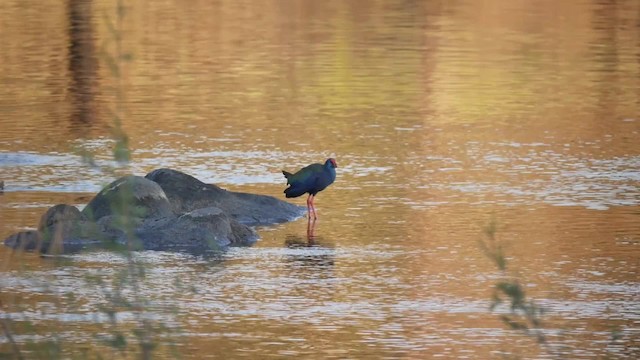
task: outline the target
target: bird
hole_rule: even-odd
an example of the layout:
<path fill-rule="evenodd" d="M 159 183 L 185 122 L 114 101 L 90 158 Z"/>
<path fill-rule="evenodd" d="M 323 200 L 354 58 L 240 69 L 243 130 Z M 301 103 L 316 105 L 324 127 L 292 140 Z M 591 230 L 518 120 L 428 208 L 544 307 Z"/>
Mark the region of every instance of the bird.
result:
<path fill-rule="evenodd" d="M 328 158 L 324 164 L 316 163 L 304 167 L 295 173 L 291 173 L 284 170 L 282 172 L 286 179 L 289 186 L 284 191 L 286 198 L 291 198 L 298 197 L 308 192 L 307 205 L 309 220 L 313 214 L 314 221 L 317 217 L 313 201 L 317 193 L 325 189 L 335 181 L 337 164 L 334 158 Z"/>

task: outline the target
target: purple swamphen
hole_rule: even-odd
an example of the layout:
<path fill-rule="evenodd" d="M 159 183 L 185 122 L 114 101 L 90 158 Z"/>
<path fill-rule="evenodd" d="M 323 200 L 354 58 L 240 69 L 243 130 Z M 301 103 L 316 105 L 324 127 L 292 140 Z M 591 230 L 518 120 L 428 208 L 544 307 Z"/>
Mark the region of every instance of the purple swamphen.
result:
<path fill-rule="evenodd" d="M 307 199 L 307 204 L 309 219 L 312 213 L 315 220 L 317 216 L 313 202 L 316 194 L 323 190 L 334 182 L 336 177 L 336 171 L 337 165 L 335 159 L 330 158 L 325 161 L 324 165 L 317 163 L 312 164 L 305 167 L 293 174 L 283 170 L 282 172 L 286 179 L 289 186 L 284 192 L 287 198 L 298 197 L 306 193 L 310 194 Z"/>

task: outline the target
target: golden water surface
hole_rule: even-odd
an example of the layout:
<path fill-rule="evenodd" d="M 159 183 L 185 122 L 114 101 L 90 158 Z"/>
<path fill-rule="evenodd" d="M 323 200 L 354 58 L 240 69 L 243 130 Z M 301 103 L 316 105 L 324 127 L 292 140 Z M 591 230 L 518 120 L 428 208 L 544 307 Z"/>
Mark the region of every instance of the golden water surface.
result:
<path fill-rule="evenodd" d="M 90 358 L 134 358 L 139 350 L 134 328 L 151 323 L 155 358 L 347 358 L 476 359 L 499 358 L 598 358 L 637 359 L 640 352 L 640 2 L 623 1 L 337 1 L 125 1 L 122 16 L 117 15 L 117 1 L 45 1 L 3 0 L 0 6 L 0 177 L 6 188 L 0 196 L 0 238 L 37 226 L 40 215 L 51 205 L 66 203 L 82 207 L 115 175 L 83 164 L 79 151 L 92 152 L 99 167 L 112 166 L 114 113 L 121 113 L 122 128 L 128 137 L 133 160 L 116 172 L 143 175 L 156 168 L 170 167 L 226 188 L 283 197 L 284 180 L 280 173 L 334 156 L 339 164 L 337 181 L 315 199 L 319 214 L 313 239 L 307 239 L 307 220 L 258 229 L 261 239 L 254 247 L 230 250 L 220 260 L 154 251 L 136 254 L 147 270 L 139 289 L 125 284 L 125 297 L 134 292 L 148 303 L 144 313 L 119 306 L 113 320 L 106 309 L 125 261 L 117 254 L 98 252 L 73 255 L 60 261 L 0 248 L 1 355 L 14 356 L 19 351 L 27 358 L 81 358 L 85 350 Z M 493 286 L 506 276 L 519 280 L 528 298 L 544 309 L 539 330 L 548 339 L 545 344 L 504 324 L 499 317 L 509 312 L 508 303 L 489 311 Z M 502 274 L 478 246 L 492 220 L 509 262 Z M 127 339 L 127 352 L 111 341 L 119 332 Z"/>

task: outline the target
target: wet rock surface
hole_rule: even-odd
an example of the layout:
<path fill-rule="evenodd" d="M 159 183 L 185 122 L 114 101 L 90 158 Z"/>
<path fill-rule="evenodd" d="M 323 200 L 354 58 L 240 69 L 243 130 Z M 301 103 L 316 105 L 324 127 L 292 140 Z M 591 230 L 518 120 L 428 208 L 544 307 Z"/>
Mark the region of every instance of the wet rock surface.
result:
<path fill-rule="evenodd" d="M 215 185 L 206 184 L 191 176 L 172 169 L 157 169 L 148 174 L 146 178 L 155 182 L 163 189 L 168 198 L 174 213 L 185 213 L 202 208 L 213 207 L 219 208 L 230 217 L 242 224 L 253 226 L 260 225 L 266 225 L 290 221 L 303 215 L 305 208 L 283 201 L 271 196 L 227 191 Z"/>
<path fill-rule="evenodd" d="M 145 176 L 126 176 L 118 179 L 108 185 L 93 198 L 82 211 L 71 205 L 59 204 L 52 207 L 42 216 L 37 230 L 24 231 L 12 235 L 5 239 L 5 245 L 18 249 L 53 254 L 69 253 L 92 248 L 107 248 L 123 246 L 138 250 L 181 251 L 196 254 L 222 250 L 230 246 L 250 246 L 259 238 L 252 226 L 273 224 L 294 220 L 304 214 L 304 208 L 269 196 L 227 191 L 215 185 L 206 184 L 191 176 L 172 169 L 158 169 Z"/>

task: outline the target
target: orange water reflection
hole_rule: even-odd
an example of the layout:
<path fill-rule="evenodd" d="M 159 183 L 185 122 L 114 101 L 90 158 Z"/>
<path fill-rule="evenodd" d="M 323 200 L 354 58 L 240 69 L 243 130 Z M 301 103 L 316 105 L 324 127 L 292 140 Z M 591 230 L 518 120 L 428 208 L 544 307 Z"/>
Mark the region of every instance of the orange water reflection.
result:
<path fill-rule="evenodd" d="M 96 153 L 99 164 L 109 164 L 114 85 L 122 86 L 127 106 L 122 125 L 130 139 L 134 159 L 127 170 L 140 175 L 159 167 L 172 167 L 233 190 L 252 191 L 281 197 L 284 185 L 279 171 L 335 156 L 341 164 L 337 182 L 316 198 L 320 218 L 312 230 L 305 220 L 259 230 L 262 238 L 254 248 L 231 251 L 222 262 L 163 254 L 142 254 L 151 267 L 143 294 L 153 302 L 159 318 L 182 330 L 175 346 L 188 358 L 259 358 L 265 355 L 317 358 L 490 358 L 505 350 L 523 358 L 549 356 L 529 338 L 507 331 L 496 315 L 487 311 L 491 289 L 499 275 L 476 245 L 489 219 L 495 218 L 513 270 L 528 285 L 527 292 L 551 310 L 547 320 L 552 342 L 564 346 L 566 358 L 608 357 L 635 358 L 638 317 L 639 200 L 640 130 L 639 6 L 637 2 L 545 1 L 540 2 L 258 1 L 127 2 L 122 48 L 134 57 L 116 78 L 99 54 L 115 50 L 103 14 L 114 14 L 114 1 L 92 1 L 87 22 L 95 42 L 78 53 L 96 64 L 72 65 L 70 45 L 87 39 L 69 29 L 70 8 L 87 3 L 43 1 L 25 7 L 21 1 L 7 0 L 0 7 L 0 81 L 0 176 L 8 188 L 0 198 L 0 237 L 35 225 L 47 207 L 62 202 L 81 206 L 110 178 L 81 164 L 71 149 L 79 147 Z M 19 323 L 34 322 L 38 329 L 18 328 L 23 344 L 34 334 L 60 334 L 64 344 L 101 344 L 92 334 L 109 332 L 98 309 L 104 300 L 103 290 L 86 279 L 86 272 L 109 281 L 121 262 L 107 254 L 79 255 L 62 264 L 31 256 L 19 257 L 2 248 L 2 309 Z M 173 358 L 169 339 L 155 353 L 161 358 Z M 10 352 L 7 342 L 0 342 L 0 352 Z M 621 337 L 612 342 L 612 329 Z"/>

